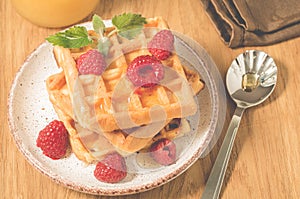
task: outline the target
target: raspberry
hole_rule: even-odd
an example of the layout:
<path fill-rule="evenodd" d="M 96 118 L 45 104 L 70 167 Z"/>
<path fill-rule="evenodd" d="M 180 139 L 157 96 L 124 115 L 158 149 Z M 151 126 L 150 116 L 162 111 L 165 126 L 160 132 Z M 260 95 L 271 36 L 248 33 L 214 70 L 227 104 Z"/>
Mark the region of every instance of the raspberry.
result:
<path fill-rule="evenodd" d="M 171 31 L 169 30 L 162 30 L 157 33 L 156 33 L 152 39 L 148 44 L 148 49 L 150 53 L 158 59 L 160 60 L 164 60 L 168 58 L 171 54 L 172 49 L 173 51 L 174 37 Z"/>
<path fill-rule="evenodd" d="M 120 181 L 126 177 L 127 173 L 127 169 L 125 161 L 123 157 L 119 154 L 115 152 L 113 153 L 107 154 L 102 161 L 98 162 L 94 171 L 94 176 L 100 181 L 110 183 L 115 183 Z"/>
<path fill-rule="evenodd" d="M 162 165 L 169 165 L 175 162 L 176 156 L 176 146 L 171 140 L 164 138 L 162 138 L 151 145 L 150 150 L 150 156 L 157 162 Z"/>
<path fill-rule="evenodd" d="M 37 146 L 41 148 L 44 154 L 54 160 L 62 158 L 66 153 L 67 148 L 69 144 L 68 135 L 68 133 L 62 121 L 55 120 L 51 122 L 45 127 L 45 128 L 40 131 L 38 137 L 36 141 Z"/>
<path fill-rule="evenodd" d="M 127 75 L 128 77 L 134 85 L 140 87 L 138 86 L 148 87 L 152 86 L 158 83 L 159 83 L 159 81 L 163 79 L 164 75 L 164 69 L 162 63 L 154 57 L 149 55 L 142 55 L 140 56 L 135 58 L 129 65 L 127 71 Z"/>
<path fill-rule="evenodd" d="M 93 49 L 83 54 L 78 58 L 76 62 L 79 73 L 80 74 L 84 75 L 89 74 L 101 75 L 103 72 L 106 66 L 106 61 L 105 63 L 104 56 L 97 50 Z"/>

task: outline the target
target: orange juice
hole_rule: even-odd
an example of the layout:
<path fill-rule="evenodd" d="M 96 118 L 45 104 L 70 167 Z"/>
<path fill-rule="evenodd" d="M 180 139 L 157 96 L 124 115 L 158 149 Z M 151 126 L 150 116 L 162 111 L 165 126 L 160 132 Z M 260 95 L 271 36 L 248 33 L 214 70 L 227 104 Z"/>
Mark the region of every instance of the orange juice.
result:
<path fill-rule="evenodd" d="M 12 0 L 14 6 L 18 13 L 30 21 L 38 25 L 48 27 L 61 27 L 70 25 L 75 23 L 83 19 L 89 15 L 95 8 L 99 1 L 100 0 Z"/>

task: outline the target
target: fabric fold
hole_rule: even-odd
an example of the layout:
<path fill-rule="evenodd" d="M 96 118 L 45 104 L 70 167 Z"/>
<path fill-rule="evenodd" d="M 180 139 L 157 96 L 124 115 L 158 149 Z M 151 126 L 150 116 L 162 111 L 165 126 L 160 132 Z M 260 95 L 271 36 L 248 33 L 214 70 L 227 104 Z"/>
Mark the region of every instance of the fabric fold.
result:
<path fill-rule="evenodd" d="M 236 48 L 246 46 L 259 46 L 268 45 L 280 42 L 300 36 L 300 0 L 285 0 L 287 1 L 277 0 L 254 1 L 248 0 L 201 0 L 203 6 L 225 44 L 232 48 Z"/>

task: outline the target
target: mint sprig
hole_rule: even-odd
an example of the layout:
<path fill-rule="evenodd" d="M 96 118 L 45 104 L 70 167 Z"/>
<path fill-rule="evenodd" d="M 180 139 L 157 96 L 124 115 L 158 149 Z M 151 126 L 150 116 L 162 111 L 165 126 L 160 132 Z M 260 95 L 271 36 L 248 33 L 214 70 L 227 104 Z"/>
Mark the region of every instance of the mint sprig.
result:
<path fill-rule="evenodd" d="M 115 33 L 119 34 L 119 35 L 128 39 L 132 39 L 142 31 L 143 25 L 147 23 L 145 18 L 139 14 L 125 13 L 114 17 L 113 16 L 112 23 L 115 27 L 115 30 L 111 32 L 108 36 L 104 36 L 105 28 L 106 28 L 104 23 L 100 16 L 94 15 L 92 19 L 92 23 L 94 31 L 99 34 L 98 45 L 98 50 L 105 55 L 107 55 L 111 44 L 108 38 Z M 82 26 L 74 26 L 65 31 L 56 33 L 56 34 L 49 36 L 46 40 L 54 45 L 61 46 L 67 48 L 80 48 L 88 45 L 93 43 L 93 37 L 89 36 L 86 28 Z"/>
<path fill-rule="evenodd" d="M 89 45 L 90 44 L 93 42 L 91 38 L 88 35 L 87 29 L 85 27 L 79 26 L 74 26 L 63 32 L 59 32 L 54 35 L 52 35 L 45 39 L 54 45 L 62 46 L 66 48 L 78 48 Z"/>
<path fill-rule="evenodd" d="M 138 35 L 146 22 L 146 18 L 143 17 L 139 14 L 126 13 L 113 17 L 112 22 L 112 23 L 115 27 L 117 30 L 118 34 L 128 39 L 132 39 L 137 35 Z"/>
<path fill-rule="evenodd" d="M 96 33 L 101 34 L 103 34 L 105 30 L 105 25 L 100 16 L 99 16 L 95 14 L 92 19 L 93 29 L 94 29 Z"/>

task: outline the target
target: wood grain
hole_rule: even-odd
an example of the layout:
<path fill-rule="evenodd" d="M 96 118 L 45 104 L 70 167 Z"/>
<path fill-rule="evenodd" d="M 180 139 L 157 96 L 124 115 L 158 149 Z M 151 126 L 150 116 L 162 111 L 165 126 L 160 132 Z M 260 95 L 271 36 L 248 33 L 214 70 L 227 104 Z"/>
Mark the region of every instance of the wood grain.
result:
<path fill-rule="evenodd" d="M 270 46 L 254 48 L 268 52 L 275 60 L 279 69 L 278 84 L 275 91 L 267 101 L 257 107 L 249 109 L 244 114 L 233 150 L 221 195 L 223 199 L 256 198 L 300 198 L 300 102 L 300 78 L 299 74 L 300 52 L 300 38 Z M 49 29 L 36 26 L 25 20 L 16 13 L 9 0 L 1 0 L 0 5 L 0 40 L 1 44 L 0 55 L 0 147 L 0 188 L 1 198 L 9 199 L 62 198 L 82 199 L 103 198 L 107 197 L 90 195 L 74 191 L 58 185 L 32 167 L 18 150 L 10 133 L 7 121 L 7 98 L 12 80 L 18 69 L 28 55 L 49 35 L 57 31 L 59 29 Z M 237 55 L 250 48 L 230 49 L 223 44 L 201 5 L 199 0 L 182 1 L 178 0 L 169 1 L 149 0 L 145 1 L 133 0 L 122 1 L 112 0 L 101 0 L 96 12 L 105 19 L 124 12 L 137 12 L 147 17 L 160 16 L 166 19 L 173 30 L 183 33 L 192 38 L 204 47 L 214 60 L 218 67 L 223 78 L 231 62 Z M 219 141 L 210 154 L 203 159 L 198 160 L 192 167 L 173 181 L 153 190 L 138 194 L 116 198 L 136 199 L 141 198 L 199 198 L 203 192 L 206 182 L 234 108 L 234 104 L 228 99 L 227 115 L 223 133 Z"/>

